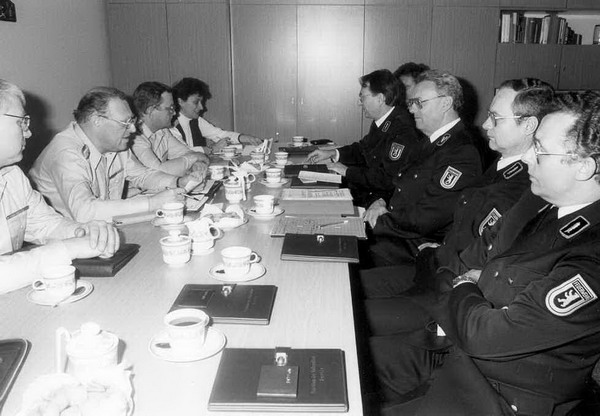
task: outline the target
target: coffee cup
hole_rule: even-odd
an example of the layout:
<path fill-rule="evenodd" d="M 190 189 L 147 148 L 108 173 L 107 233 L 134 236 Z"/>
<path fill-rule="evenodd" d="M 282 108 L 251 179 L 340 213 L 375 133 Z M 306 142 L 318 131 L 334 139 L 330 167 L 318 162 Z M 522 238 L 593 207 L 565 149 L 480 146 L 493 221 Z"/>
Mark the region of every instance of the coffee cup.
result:
<path fill-rule="evenodd" d="M 210 319 L 206 313 L 197 309 L 185 308 L 183 309 L 178 309 L 168 313 L 164 318 L 164 322 L 169 340 L 170 347 L 174 353 L 188 353 L 198 351 L 205 343 L 207 329 Z"/>
<path fill-rule="evenodd" d="M 278 166 L 284 166 L 287 164 L 288 154 L 287 152 L 276 152 L 275 155 L 275 161 Z"/>
<path fill-rule="evenodd" d="M 35 280 L 32 284 L 32 288 L 37 291 L 43 291 L 45 298 L 49 301 L 60 301 L 68 297 L 73 294 L 76 288 L 75 277 L 75 267 L 70 265 L 64 265 L 60 266 L 53 266 L 42 270 L 41 279 Z"/>
<path fill-rule="evenodd" d="M 226 200 L 230 203 L 239 203 L 243 198 L 242 181 L 236 178 L 232 178 L 234 179 L 229 180 L 224 183 L 225 191 L 225 196 Z"/>
<path fill-rule="evenodd" d="M 225 273 L 231 276 L 242 276 L 246 274 L 250 271 L 251 264 L 259 261 L 260 257 L 248 247 L 238 246 L 232 246 L 222 250 L 221 253 Z"/>
<path fill-rule="evenodd" d="M 257 214 L 265 214 L 265 215 L 273 213 L 274 207 L 274 197 L 271 195 L 258 195 L 253 197 L 254 202 L 255 206 L 254 208 Z"/>
<path fill-rule="evenodd" d="M 211 165 L 209 168 L 211 179 L 216 180 L 222 180 L 224 177 L 224 173 L 225 167 L 221 165 Z"/>
<path fill-rule="evenodd" d="M 206 254 L 205 252 L 214 246 L 214 240 L 222 236 L 222 232 L 214 223 L 209 217 L 204 217 L 187 224 L 190 231 L 190 235 L 192 239 L 192 254 L 195 255 Z"/>
<path fill-rule="evenodd" d="M 251 162 L 255 163 L 256 164 L 260 164 L 264 163 L 265 159 L 265 154 L 264 152 L 254 151 L 250 153 L 251 158 Z"/>
<path fill-rule="evenodd" d="M 302 136 L 293 136 L 292 141 L 293 146 L 295 147 L 299 147 L 303 146 L 304 142 L 304 137 Z"/>
<path fill-rule="evenodd" d="M 160 209 L 156 211 L 156 216 L 164 219 L 165 223 L 170 224 L 179 224 L 183 222 L 184 216 L 183 211 L 184 203 L 180 202 L 170 202 L 162 205 Z"/>
<path fill-rule="evenodd" d="M 164 237 L 159 240 L 161 246 L 164 262 L 172 266 L 182 266 L 190 260 L 191 256 L 191 237 L 184 235 L 172 235 L 170 236 Z"/>
<path fill-rule="evenodd" d="M 266 182 L 271 183 L 278 183 L 281 181 L 281 177 L 282 171 L 280 168 L 270 168 L 265 171 L 265 176 Z"/>
<path fill-rule="evenodd" d="M 236 153 L 236 149 L 235 146 L 227 146 L 223 148 L 222 153 L 223 157 L 227 158 L 231 158 L 235 157 Z"/>

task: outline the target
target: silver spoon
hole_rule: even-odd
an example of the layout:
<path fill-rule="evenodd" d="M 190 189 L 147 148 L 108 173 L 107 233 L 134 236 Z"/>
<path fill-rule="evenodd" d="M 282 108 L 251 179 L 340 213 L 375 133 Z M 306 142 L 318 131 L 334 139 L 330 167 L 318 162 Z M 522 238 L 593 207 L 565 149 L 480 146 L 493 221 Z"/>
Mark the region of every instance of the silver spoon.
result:
<path fill-rule="evenodd" d="M 82 294 L 85 290 L 86 289 L 85 286 L 80 286 L 71 294 L 60 300 L 56 303 L 52 305 L 52 308 L 54 308 L 58 306 L 62 303 L 68 299 L 73 296 L 76 296 Z"/>

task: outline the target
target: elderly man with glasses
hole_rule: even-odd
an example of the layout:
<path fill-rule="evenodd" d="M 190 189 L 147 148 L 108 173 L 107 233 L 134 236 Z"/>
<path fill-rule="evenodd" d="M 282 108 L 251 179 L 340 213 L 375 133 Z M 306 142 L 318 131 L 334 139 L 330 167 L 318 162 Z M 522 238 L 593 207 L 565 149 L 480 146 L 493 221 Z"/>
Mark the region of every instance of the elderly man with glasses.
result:
<path fill-rule="evenodd" d="M 144 82 L 137 87 L 133 94 L 133 102 L 140 120 L 139 133 L 134 139 L 132 146 L 132 151 L 141 163 L 147 167 L 159 170 L 177 176 L 182 176 L 188 173 L 196 177 L 198 182 L 203 182 L 209 161 L 203 152 L 195 152 L 172 135 L 170 128 L 175 114 L 173 97 L 171 88 L 159 82 Z"/>
<path fill-rule="evenodd" d="M 26 286 L 39 277 L 42 270 L 49 267 L 70 264 L 72 259 L 102 256 L 111 257 L 119 247 L 119 236 L 114 227 L 102 221 L 94 221 L 82 224 L 66 219 L 48 206 L 41 195 L 32 188 L 27 178 L 16 164 L 22 159 L 25 142 L 32 134 L 29 129 L 30 117 L 25 114 L 25 98 L 22 91 L 15 85 L 0 79 L 0 294 Z M 25 241 L 36 244 L 46 244 L 23 252 L 14 252 L 20 249 Z"/>
<path fill-rule="evenodd" d="M 421 245 L 428 243 L 440 243 L 451 226 L 454 206 L 462 190 L 481 174 L 481 158 L 471 136 L 461 121 L 457 111 L 462 105 L 462 89 L 457 79 L 451 74 L 434 70 L 423 72 L 408 96 L 407 104 L 416 121 L 416 127 L 427 136 L 422 145 L 417 161 L 398 173 L 394 181 L 395 187 L 392 194 L 371 204 L 364 215 L 373 229 L 374 241 L 369 247 L 369 258 L 375 266 L 384 266 L 413 261 Z"/>
<path fill-rule="evenodd" d="M 136 121 L 124 93 L 116 89 L 107 87 L 98 87 L 89 91 L 83 96 L 74 112 L 75 120 L 64 130 L 56 135 L 36 160 L 29 174 L 39 190 L 55 209 L 67 217 L 80 221 L 99 219 L 110 221 L 114 216 L 153 211 L 169 201 L 180 199 L 186 183 L 197 180 L 189 174 L 177 176 L 143 166 L 131 152 L 130 146 L 133 135 L 136 131 Z M 133 188 L 158 191 L 155 195 L 127 198 L 126 182 Z"/>

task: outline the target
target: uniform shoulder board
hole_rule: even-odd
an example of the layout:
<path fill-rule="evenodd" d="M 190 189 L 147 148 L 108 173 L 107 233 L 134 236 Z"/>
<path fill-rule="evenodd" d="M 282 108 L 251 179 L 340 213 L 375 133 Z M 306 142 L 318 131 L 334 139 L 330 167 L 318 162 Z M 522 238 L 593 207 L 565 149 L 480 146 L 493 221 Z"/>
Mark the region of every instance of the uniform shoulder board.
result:
<path fill-rule="evenodd" d="M 503 176 L 506 180 L 510 179 L 516 175 L 524 169 L 523 164 L 522 162 L 518 161 L 513 164 L 507 169 L 503 172 Z"/>
<path fill-rule="evenodd" d="M 550 290 L 547 294 L 545 299 L 545 303 L 548 310 L 555 315 L 560 316 L 567 316 L 589 303 L 597 299 L 597 296 L 579 273 L 565 282 Z"/>
<path fill-rule="evenodd" d="M 590 222 L 582 216 L 579 216 L 574 219 L 568 223 L 559 230 L 561 235 L 566 239 L 570 239 L 581 233 L 583 231 L 590 226 Z"/>
<path fill-rule="evenodd" d="M 383 125 L 381 130 L 383 131 L 381 132 L 387 132 L 389 128 L 391 125 L 391 121 L 387 120 L 388 121 L 385 121 Z"/>
<path fill-rule="evenodd" d="M 436 141 L 436 145 L 439 146 L 440 146 L 444 145 L 446 141 L 447 141 L 451 138 L 451 134 L 448 134 L 448 133 L 444 135 L 441 138 Z"/>
<path fill-rule="evenodd" d="M 454 187 L 462 174 L 459 170 L 452 167 L 448 166 L 440 180 L 440 185 L 445 189 L 450 189 Z"/>
<path fill-rule="evenodd" d="M 84 144 L 81 149 L 81 153 L 85 159 L 89 159 L 90 155 L 90 151 L 87 145 Z"/>
<path fill-rule="evenodd" d="M 478 230 L 480 236 L 481 236 L 485 228 L 491 227 L 501 218 L 501 214 L 499 212 L 496 208 L 492 208 L 492 209 L 480 224 Z"/>
<path fill-rule="evenodd" d="M 393 142 L 390 147 L 389 156 L 390 160 L 395 161 L 399 160 L 405 148 L 405 146 L 396 142 Z"/>

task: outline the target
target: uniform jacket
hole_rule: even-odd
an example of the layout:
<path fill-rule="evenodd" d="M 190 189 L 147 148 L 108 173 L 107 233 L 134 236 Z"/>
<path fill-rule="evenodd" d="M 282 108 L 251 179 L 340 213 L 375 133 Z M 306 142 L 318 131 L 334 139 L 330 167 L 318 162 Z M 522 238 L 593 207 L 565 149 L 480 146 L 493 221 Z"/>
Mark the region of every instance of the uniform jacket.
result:
<path fill-rule="evenodd" d="M 368 134 L 358 142 L 339 148 L 339 161 L 348 166 L 345 179 L 353 194 L 357 205 L 363 205 L 367 206 L 376 199 L 392 192 L 394 186 L 392 181 L 398 172 L 417 158 L 421 140 L 428 140 L 416 129 L 414 119 L 405 106 L 396 106 L 391 113 L 379 127 L 373 122 Z"/>

